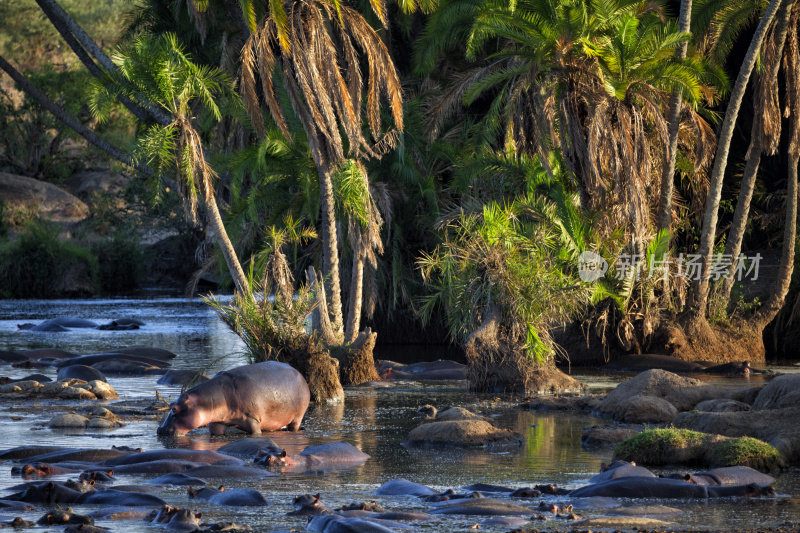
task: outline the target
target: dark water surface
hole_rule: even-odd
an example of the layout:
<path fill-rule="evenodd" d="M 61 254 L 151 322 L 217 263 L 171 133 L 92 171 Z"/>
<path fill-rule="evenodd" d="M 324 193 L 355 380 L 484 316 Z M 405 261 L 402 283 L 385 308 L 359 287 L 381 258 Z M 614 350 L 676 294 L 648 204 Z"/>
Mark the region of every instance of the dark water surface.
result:
<path fill-rule="evenodd" d="M 325 505 L 331 509 L 355 501 L 378 499 L 387 509 L 426 509 L 430 507 L 415 498 L 374 497 L 373 492 L 384 481 L 400 477 L 441 489 L 482 482 L 521 487 L 549 481 L 571 488 L 584 484 L 610 456 L 612 451 L 587 451 L 580 447 L 582 427 L 608 422 L 587 415 L 534 413 L 507 408 L 514 403 L 469 394 L 464 383 L 424 385 L 402 382 L 390 388 L 348 390 L 346 405 L 311 408 L 305 419 L 303 431 L 296 434 L 277 432 L 268 435 L 291 453 L 299 453 L 306 445 L 346 440 L 372 456 L 361 468 L 324 474 L 285 474 L 256 481 L 225 480 L 226 487 L 248 487 L 260 490 L 271 503 L 267 508 L 225 508 L 187 498 L 183 488 L 166 488 L 159 495 L 171 504 L 203 511 L 203 520 L 227 520 L 250 525 L 259 531 L 304 529 L 305 517 L 287 517 L 293 495 L 320 492 Z M 31 301 L 0 301 L 0 351 L 52 347 L 83 354 L 132 345 L 149 345 L 178 353 L 172 368 L 205 369 L 208 374 L 245 363 L 242 344 L 204 303 L 193 299 L 150 299 Z M 0 400 L 0 450 L 22 445 L 54 445 L 106 448 L 116 444 L 147 448 L 180 447 L 214 449 L 238 437 L 233 435 L 211 439 L 204 428 L 172 442 L 156 438 L 156 420 L 137 421 L 110 431 L 58 431 L 45 427 L 54 410 L 44 403 L 31 409 L 32 403 Z M 524 433 L 527 440 L 524 448 L 514 452 L 465 452 L 454 450 L 408 449 L 400 445 L 406 434 L 422 420 L 415 410 L 424 404 L 461 406 L 496 419 L 499 425 Z M 775 488 L 783 496 L 772 500 L 723 500 L 710 503 L 679 501 L 659 502 L 682 509 L 683 513 L 661 518 L 673 522 L 672 528 L 725 529 L 775 525 L 787 521 L 800 522 L 800 494 L 800 476 L 796 470 L 781 474 Z M 74 316 L 103 322 L 120 317 L 140 318 L 147 325 L 136 331 L 73 330 L 66 333 L 41 333 L 17 330 L 17 324 L 61 316 Z M 123 400 L 154 400 L 156 392 L 173 401 L 180 389 L 156 385 L 157 375 L 138 378 L 108 378 Z M 479 517 L 448 517 L 414 527 L 429 532 L 467 531 L 468 526 L 484 521 Z M 575 375 L 596 390 L 612 387 L 622 378 L 580 370 Z M 99 522 L 115 531 L 162 530 L 139 522 Z M 0 489 L 19 483 L 21 478 L 11 478 L 9 464 L 0 465 Z M 570 526 L 561 520 L 531 523 L 530 527 L 563 529 Z M 33 372 L 5 366 L 0 367 L 0 374 L 18 378 Z M 120 476 L 118 483 L 130 484 L 146 480 L 147 476 Z M 515 502 L 533 507 L 541 500 L 568 501 L 550 497 Z M 578 511 L 589 516 L 600 516 L 606 511 L 597 508 Z M 21 516 L 34 520 L 44 513 L 41 508 Z M 404 355 L 411 359 L 420 348 L 409 347 Z M 0 521 L 17 516 L 0 510 Z M 743 380 L 723 380 L 735 386 Z M 42 373 L 53 376 L 56 372 L 46 368 Z"/>

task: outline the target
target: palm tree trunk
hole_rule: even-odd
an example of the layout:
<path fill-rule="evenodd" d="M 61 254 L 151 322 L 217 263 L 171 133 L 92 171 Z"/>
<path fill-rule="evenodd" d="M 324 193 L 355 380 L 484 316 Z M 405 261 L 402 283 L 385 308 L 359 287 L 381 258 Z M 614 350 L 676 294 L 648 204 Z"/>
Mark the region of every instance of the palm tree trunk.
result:
<path fill-rule="evenodd" d="M 353 254 L 353 259 L 352 272 L 349 295 L 349 307 L 344 339 L 346 344 L 352 343 L 358 334 L 360 325 L 361 313 L 363 302 L 363 284 L 364 262 L 363 257 L 359 250 L 355 250 Z"/>
<path fill-rule="evenodd" d="M 682 98 L 680 90 L 676 90 L 671 93 L 669 108 L 669 141 L 666 164 L 662 170 L 660 197 L 657 222 L 659 230 L 671 229 L 672 211 L 672 200 L 674 185 L 674 176 L 676 162 Z M 682 0 L 679 18 L 679 31 L 683 33 L 690 32 L 691 28 L 691 18 L 692 0 Z M 688 42 L 682 42 L 676 50 L 675 57 L 680 60 L 686 59 Z"/>
<path fill-rule="evenodd" d="M 114 71 L 117 67 L 105 53 L 91 38 L 73 18 L 66 13 L 56 0 L 36 0 L 38 5 L 71 47 L 93 75 L 97 75 L 93 69 L 89 67 L 89 63 L 94 64 L 86 55 L 86 51 L 98 61 L 103 68 L 109 71 Z M 149 102 L 142 101 L 142 106 L 130 101 L 134 109 L 128 108 L 141 120 L 140 114 L 145 111 L 163 126 L 172 123 L 169 115 Z M 73 40 L 68 39 L 65 34 L 67 32 L 72 34 L 85 50 L 82 54 L 76 48 L 77 43 Z"/>
<path fill-rule="evenodd" d="M 699 252 L 702 266 L 702 273 L 693 284 L 689 302 L 688 314 L 690 321 L 704 320 L 707 308 L 709 285 L 707 272 L 711 263 L 713 247 L 715 240 L 722 186 L 735 124 L 745 91 L 767 30 L 783 1 L 789 2 L 792 0 L 771 0 L 760 21 L 751 41 L 733 88 L 718 139 L 714 165 L 710 179 L 709 190 L 705 207 Z"/>
<path fill-rule="evenodd" d="M 214 231 L 215 239 L 225 260 L 237 290 L 244 297 L 250 294 L 250 286 L 225 228 L 212 190 L 210 194 L 205 194 L 205 200 L 206 206 L 210 215 L 209 220 L 209 224 Z"/>
<path fill-rule="evenodd" d="M 148 176 L 152 176 L 153 172 L 149 167 L 134 163 L 130 157 L 119 148 L 106 141 L 50 100 L 46 95 L 33 85 L 17 70 L 0 55 L 0 68 L 10 76 L 25 93 L 29 95 L 44 108 L 54 115 L 57 119 L 80 135 L 90 143 L 114 158 Z"/>
<path fill-rule="evenodd" d="M 323 251 L 323 274 L 325 278 L 326 292 L 330 297 L 330 303 L 328 311 L 331 315 L 332 326 L 337 336 L 343 334 L 343 318 L 338 250 L 338 240 L 335 213 L 335 203 L 332 179 L 334 169 L 326 162 L 318 160 L 317 164 L 319 177 L 321 220 L 321 236 Z"/>
<path fill-rule="evenodd" d="M 789 157 L 789 164 L 787 180 L 786 201 L 786 212 L 782 253 L 778 273 L 773 290 L 768 300 L 753 317 L 758 329 L 761 331 L 772 321 L 783 306 L 790 287 L 793 270 L 795 253 L 798 197 L 797 193 L 798 173 L 798 163 L 800 163 L 800 153 L 792 153 Z"/>
<path fill-rule="evenodd" d="M 777 91 L 778 77 L 792 11 L 788 3 L 782 6 L 776 17 L 776 23 L 773 36 L 775 47 L 769 68 L 760 81 L 762 88 L 757 94 L 754 104 L 754 117 L 750 145 L 747 152 L 747 160 L 740 187 L 740 192 L 735 209 L 732 224 L 728 234 L 725 252 L 732 260 L 727 274 L 724 278 L 720 296 L 719 306 L 725 310 L 728 306 L 733 285 L 737 258 L 741 252 L 743 238 L 746 228 L 752 198 L 762 153 L 766 150 L 764 134 L 764 108 L 767 95 L 761 93 L 763 89 Z M 777 146 L 779 132 L 776 136 L 772 145 Z M 780 129 L 780 120 L 777 124 L 778 133 Z"/>

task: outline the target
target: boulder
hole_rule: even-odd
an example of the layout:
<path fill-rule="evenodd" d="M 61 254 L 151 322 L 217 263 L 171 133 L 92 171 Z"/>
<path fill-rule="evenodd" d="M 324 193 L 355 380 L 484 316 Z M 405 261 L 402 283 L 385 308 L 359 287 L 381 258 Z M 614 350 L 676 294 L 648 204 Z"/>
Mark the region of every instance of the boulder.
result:
<path fill-rule="evenodd" d="M 74 223 L 83 220 L 89 216 L 89 207 L 80 199 L 52 184 L 30 178 L 4 172 L 0 172 L 0 195 L 9 210 L 23 210 L 36 213 L 39 218 L 56 222 Z"/>
<path fill-rule="evenodd" d="M 775 377 L 766 385 L 760 390 L 752 405 L 752 410 L 769 410 L 795 406 L 800 405 L 800 374 L 788 374 Z"/>
<path fill-rule="evenodd" d="M 84 388 L 78 387 L 74 387 L 70 386 L 63 389 L 59 392 L 58 397 L 59 399 L 82 400 L 96 400 L 97 398 L 92 392 Z"/>
<path fill-rule="evenodd" d="M 111 385 L 106 382 L 98 380 L 92 380 L 88 385 L 90 391 L 98 398 L 104 400 L 110 400 L 119 398 L 119 396 Z"/>
<path fill-rule="evenodd" d="M 662 423 L 671 421 L 679 412 L 690 410 L 697 404 L 705 400 L 720 398 L 729 398 L 738 393 L 715 385 L 708 385 L 699 380 L 680 376 L 664 370 L 654 369 L 643 372 L 619 385 L 600 402 L 597 410 L 620 421 L 636 423 Z"/>
<path fill-rule="evenodd" d="M 614 445 L 629 438 L 638 433 L 640 429 L 616 426 L 591 426 L 593 427 L 584 428 L 581 439 L 581 445 L 586 448 L 600 448 Z"/>
<path fill-rule="evenodd" d="M 481 447 L 509 446 L 518 447 L 524 445 L 524 437 L 520 434 L 513 431 L 498 428 L 483 420 L 455 420 L 450 421 L 425 423 L 412 430 L 406 439 L 406 443 L 412 446 L 429 445 L 436 446 Z"/>
<path fill-rule="evenodd" d="M 489 422 L 487 418 L 476 414 L 462 407 L 448 407 L 436 413 L 435 419 L 437 422 L 441 422 L 461 420 L 481 420 Z"/>
<path fill-rule="evenodd" d="M 800 407 L 786 407 L 781 409 L 753 410 L 741 412 L 687 412 L 679 414 L 672 423 L 677 427 L 686 428 L 709 433 L 715 433 L 732 437 L 743 436 L 750 436 L 766 442 L 775 447 L 789 463 L 800 463 L 800 425 L 790 422 L 800 419 Z"/>
<path fill-rule="evenodd" d="M 86 428 L 89 422 L 89 418 L 75 413 L 62 413 L 52 418 L 48 424 L 49 427 L 54 428 Z"/>
<path fill-rule="evenodd" d="M 75 173 L 67 179 L 65 184 L 72 194 L 83 200 L 87 200 L 97 195 L 108 196 L 113 196 L 114 203 L 118 207 L 124 207 L 125 203 L 120 194 L 125 188 L 128 182 L 128 178 L 121 174 L 107 170 L 84 170 Z"/>
<path fill-rule="evenodd" d="M 746 403 L 730 399 L 715 399 L 713 400 L 706 400 L 696 405 L 694 409 L 698 411 L 709 412 L 738 412 L 750 410 L 751 406 Z"/>

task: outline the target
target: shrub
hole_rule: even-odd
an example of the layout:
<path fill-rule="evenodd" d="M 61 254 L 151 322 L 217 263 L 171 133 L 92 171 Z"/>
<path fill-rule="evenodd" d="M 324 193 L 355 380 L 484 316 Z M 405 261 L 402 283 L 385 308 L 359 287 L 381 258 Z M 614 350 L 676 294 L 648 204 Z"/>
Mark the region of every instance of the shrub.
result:
<path fill-rule="evenodd" d="M 132 290 L 137 288 L 142 273 L 143 255 L 138 238 L 120 232 L 115 234 L 109 239 L 92 243 L 91 250 L 98 261 L 99 284 L 102 291 L 106 293 L 118 293 Z"/>
<path fill-rule="evenodd" d="M 67 295 L 85 295 L 94 293 L 97 285 L 97 261 L 90 251 L 68 240 L 60 240 L 57 226 L 39 221 L 34 221 L 26 224 L 16 239 L 0 244 L 0 292 L 4 297 L 19 298 L 50 298 Z"/>

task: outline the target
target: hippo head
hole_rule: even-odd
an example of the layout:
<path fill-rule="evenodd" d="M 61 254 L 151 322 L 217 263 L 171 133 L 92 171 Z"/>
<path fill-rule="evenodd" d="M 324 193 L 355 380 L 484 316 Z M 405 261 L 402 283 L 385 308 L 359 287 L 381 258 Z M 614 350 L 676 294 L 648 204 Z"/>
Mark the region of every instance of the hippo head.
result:
<path fill-rule="evenodd" d="M 157 434 L 162 435 L 182 435 L 190 430 L 201 426 L 206 423 L 203 416 L 203 409 L 197 408 L 195 395 L 184 393 L 170 406 L 170 410 L 167 414 L 157 430 Z"/>
<path fill-rule="evenodd" d="M 291 465 L 295 463 L 288 456 L 285 450 L 281 450 L 280 452 L 276 452 L 270 451 L 258 459 L 258 462 L 269 467 L 283 467 Z"/>
<path fill-rule="evenodd" d="M 776 493 L 773 487 L 769 485 L 760 485 L 756 483 L 751 483 L 746 486 L 746 495 L 750 497 L 774 497 Z"/>

